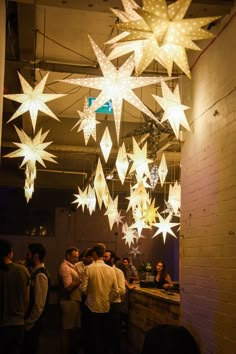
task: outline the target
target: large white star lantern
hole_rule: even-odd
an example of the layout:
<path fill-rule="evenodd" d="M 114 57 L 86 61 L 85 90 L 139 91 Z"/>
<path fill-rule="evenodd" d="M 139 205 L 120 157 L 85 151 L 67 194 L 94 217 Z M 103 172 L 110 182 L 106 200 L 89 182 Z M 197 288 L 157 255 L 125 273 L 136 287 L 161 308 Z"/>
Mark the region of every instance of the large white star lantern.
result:
<path fill-rule="evenodd" d="M 134 45 L 132 50 L 135 50 L 135 43 L 141 40 L 145 41 L 145 45 L 143 49 L 143 55 L 136 70 L 137 75 L 140 75 L 153 60 L 156 60 L 166 67 L 169 75 L 172 73 L 173 63 L 176 63 L 179 68 L 189 77 L 191 76 L 186 51 L 186 49 L 197 50 L 201 50 L 193 41 L 198 40 L 207 39 L 213 37 L 211 33 L 201 28 L 218 19 L 218 16 L 212 17 L 183 19 L 192 0 L 178 0 L 168 6 L 166 0 L 143 0 L 143 7 L 135 10 L 140 15 L 140 20 L 126 20 L 117 26 L 122 30 L 130 33 L 124 37 L 121 41 L 133 41 Z"/>
<path fill-rule="evenodd" d="M 181 223 L 171 223 L 172 215 L 170 214 L 164 219 L 159 213 L 159 223 L 156 223 L 152 225 L 158 228 L 158 229 L 152 237 L 153 238 L 158 235 L 161 234 L 163 235 L 163 238 L 164 244 L 166 239 L 167 233 L 171 235 L 176 238 L 177 238 L 172 229 L 174 227 L 180 224 Z"/>
<path fill-rule="evenodd" d="M 67 94 L 44 94 L 43 92 L 49 73 L 47 73 L 41 81 L 33 89 L 18 71 L 18 73 L 21 84 L 23 92 L 22 94 L 12 94 L 4 95 L 4 97 L 17 102 L 21 103 L 20 107 L 17 110 L 8 121 L 9 122 L 29 111 L 30 116 L 33 128 L 34 132 L 35 131 L 38 113 L 40 111 L 49 116 L 57 120 L 59 120 L 53 112 L 49 109 L 45 103 L 58 98 L 65 96 Z"/>
<path fill-rule="evenodd" d="M 152 77 L 131 77 L 135 64 L 133 55 L 131 55 L 121 67 L 117 69 L 106 56 L 93 40 L 89 37 L 94 51 L 101 69 L 104 76 L 100 77 L 83 78 L 60 80 L 63 82 L 101 90 L 100 93 L 89 108 L 89 112 L 93 112 L 100 108 L 104 104 L 110 100 L 112 101 L 117 138 L 119 142 L 120 126 L 123 101 L 124 99 L 158 123 L 160 122 L 137 96 L 133 91 L 133 89 L 138 88 L 157 83 L 163 80 L 168 80 L 168 78 Z"/>
<path fill-rule="evenodd" d="M 189 109 L 189 107 L 181 104 L 179 88 L 178 84 L 177 84 L 173 93 L 172 92 L 169 87 L 164 83 L 166 82 L 161 82 L 161 85 L 163 97 L 161 97 L 154 95 L 153 96 L 163 109 L 164 113 L 161 120 L 162 123 L 167 120 L 168 120 L 174 132 L 177 139 L 179 139 L 179 133 L 180 125 L 181 125 L 185 128 L 190 131 L 190 128 L 186 117 L 184 113 L 184 110 Z"/>

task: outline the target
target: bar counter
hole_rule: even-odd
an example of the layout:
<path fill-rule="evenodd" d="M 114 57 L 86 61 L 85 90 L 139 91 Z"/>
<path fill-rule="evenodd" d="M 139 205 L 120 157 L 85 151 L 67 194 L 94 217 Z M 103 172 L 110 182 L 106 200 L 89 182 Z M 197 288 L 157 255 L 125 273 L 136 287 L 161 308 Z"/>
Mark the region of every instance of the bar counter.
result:
<path fill-rule="evenodd" d="M 129 292 L 129 309 L 128 330 L 129 354 L 140 354 L 142 350 L 145 333 L 154 326 L 158 324 L 170 324 L 179 325 L 180 311 L 180 294 L 153 288 L 145 288 L 137 287 Z"/>

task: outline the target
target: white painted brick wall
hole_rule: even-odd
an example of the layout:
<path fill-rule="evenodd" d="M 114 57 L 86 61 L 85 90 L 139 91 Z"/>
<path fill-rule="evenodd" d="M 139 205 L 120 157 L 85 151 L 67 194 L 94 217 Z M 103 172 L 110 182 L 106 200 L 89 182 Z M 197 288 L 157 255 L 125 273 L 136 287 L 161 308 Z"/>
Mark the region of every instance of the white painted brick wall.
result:
<path fill-rule="evenodd" d="M 236 16 L 201 57 L 192 71 L 192 98 L 189 97 L 189 88 L 185 84 L 183 94 L 186 99 L 183 103 L 188 105 L 191 99 L 191 109 L 188 114 L 191 129 L 191 133 L 185 133 L 182 151 L 182 175 L 181 179 L 182 193 L 180 247 L 181 318 L 181 323 L 188 328 L 199 343 L 202 354 L 236 354 L 236 42 L 235 38 L 236 28 Z M 230 18 L 229 14 L 218 26 L 215 33 L 220 31 Z M 236 11 L 235 5 L 231 14 Z"/>

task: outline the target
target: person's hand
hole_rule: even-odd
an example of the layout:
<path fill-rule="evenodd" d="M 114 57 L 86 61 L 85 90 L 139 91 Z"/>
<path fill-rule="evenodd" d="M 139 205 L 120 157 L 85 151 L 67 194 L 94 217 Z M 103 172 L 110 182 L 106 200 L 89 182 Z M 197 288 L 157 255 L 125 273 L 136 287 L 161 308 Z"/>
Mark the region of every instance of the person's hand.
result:
<path fill-rule="evenodd" d="M 169 286 L 169 284 L 164 284 L 163 287 L 164 289 L 168 290 Z"/>

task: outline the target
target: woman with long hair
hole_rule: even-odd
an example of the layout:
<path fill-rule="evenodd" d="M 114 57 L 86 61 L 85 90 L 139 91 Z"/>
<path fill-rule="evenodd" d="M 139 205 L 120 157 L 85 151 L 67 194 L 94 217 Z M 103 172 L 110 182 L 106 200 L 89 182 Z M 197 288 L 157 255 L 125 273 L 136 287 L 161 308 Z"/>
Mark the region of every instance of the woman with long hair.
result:
<path fill-rule="evenodd" d="M 159 261 L 156 263 L 155 280 L 155 286 L 160 289 L 166 289 L 171 288 L 173 287 L 173 283 L 170 276 L 167 271 L 166 268 L 166 266 L 163 261 Z"/>

